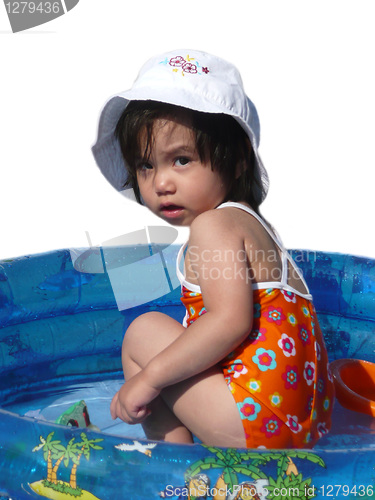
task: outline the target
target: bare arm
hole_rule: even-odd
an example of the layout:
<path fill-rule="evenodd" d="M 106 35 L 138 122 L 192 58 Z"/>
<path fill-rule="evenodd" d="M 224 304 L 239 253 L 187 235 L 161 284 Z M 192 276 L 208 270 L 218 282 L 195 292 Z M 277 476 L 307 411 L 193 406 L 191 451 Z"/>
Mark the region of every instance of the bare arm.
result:
<path fill-rule="evenodd" d="M 228 219 L 218 212 L 205 214 L 193 224 L 189 243 L 188 256 L 196 274 L 202 293 L 207 312 L 197 320 L 172 344 L 152 360 L 146 368 L 155 387 L 162 388 L 190 377 L 207 369 L 220 361 L 245 339 L 252 327 L 252 290 L 242 240 L 230 226 Z"/>

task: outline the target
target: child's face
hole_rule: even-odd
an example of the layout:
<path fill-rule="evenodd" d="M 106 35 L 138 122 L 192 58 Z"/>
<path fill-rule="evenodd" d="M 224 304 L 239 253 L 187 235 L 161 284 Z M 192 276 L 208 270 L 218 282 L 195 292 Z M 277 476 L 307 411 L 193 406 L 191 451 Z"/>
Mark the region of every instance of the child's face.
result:
<path fill-rule="evenodd" d="M 174 225 L 190 225 L 198 215 L 219 205 L 225 199 L 227 192 L 221 177 L 216 171 L 212 171 L 210 162 L 202 162 L 196 149 L 195 136 L 188 119 L 184 117 L 176 119 L 159 119 L 155 121 L 153 129 L 153 140 L 151 146 L 151 151 L 147 163 L 140 163 L 137 167 L 137 179 L 141 195 L 146 206 L 154 213 L 163 219 Z M 146 133 L 141 139 L 141 151 L 144 152 L 146 148 Z"/>

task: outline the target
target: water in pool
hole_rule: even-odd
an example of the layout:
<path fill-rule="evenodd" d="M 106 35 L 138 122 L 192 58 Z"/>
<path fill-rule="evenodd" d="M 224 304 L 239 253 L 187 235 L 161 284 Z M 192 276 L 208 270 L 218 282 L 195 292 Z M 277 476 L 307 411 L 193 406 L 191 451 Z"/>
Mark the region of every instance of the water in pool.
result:
<path fill-rule="evenodd" d="M 54 422 L 57 418 L 73 404 L 83 399 L 87 405 L 91 421 L 104 433 L 136 439 L 145 437 L 141 425 L 128 425 L 118 419 L 113 421 L 110 415 L 109 408 L 112 397 L 121 386 L 122 380 L 119 378 L 100 381 L 88 381 L 84 383 L 64 386 L 54 386 L 38 391 L 33 390 L 31 398 L 29 393 L 22 395 L 18 395 L 16 400 L 2 404 L 3 408 L 21 415 Z M 333 415 L 333 423 L 331 431 L 328 435 L 322 438 L 315 449 L 333 448 L 349 450 L 358 448 L 365 449 L 375 449 L 375 418 L 343 408 L 336 400 Z"/>

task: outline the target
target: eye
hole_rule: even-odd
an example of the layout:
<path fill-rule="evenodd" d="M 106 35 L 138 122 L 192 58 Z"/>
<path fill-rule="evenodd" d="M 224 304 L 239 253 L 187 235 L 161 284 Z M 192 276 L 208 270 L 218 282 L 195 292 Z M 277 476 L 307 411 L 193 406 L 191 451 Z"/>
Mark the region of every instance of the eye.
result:
<path fill-rule="evenodd" d="M 137 171 L 141 172 L 145 172 L 153 169 L 152 165 L 148 163 L 139 163 L 137 166 Z"/>
<path fill-rule="evenodd" d="M 191 160 L 189 158 L 185 157 L 178 157 L 175 161 L 175 165 L 178 166 L 184 166 L 188 164 Z"/>

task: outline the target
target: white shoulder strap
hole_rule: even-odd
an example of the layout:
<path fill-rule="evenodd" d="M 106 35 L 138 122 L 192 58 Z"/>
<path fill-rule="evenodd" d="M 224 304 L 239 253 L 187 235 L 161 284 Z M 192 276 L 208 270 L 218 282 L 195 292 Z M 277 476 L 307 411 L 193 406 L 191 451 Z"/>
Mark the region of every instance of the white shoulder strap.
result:
<path fill-rule="evenodd" d="M 289 255 L 276 231 L 271 229 L 268 225 L 255 211 L 243 204 L 235 202 L 227 202 L 222 204 L 217 207 L 218 208 L 232 207 L 240 209 L 248 213 L 254 217 L 263 227 L 267 232 L 272 239 L 279 248 L 281 252 L 282 266 L 282 271 L 281 282 L 282 286 L 287 286 L 288 280 L 288 261 Z M 301 278 L 308 291 L 308 289 L 302 277 L 292 261 L 291 262 L 293 266 Z"/>
<path fill-rule="evenodd" d="M 288 261 L 289 261 L 304 285 L 307 291 L 309 290 L 301 272 L 288 252 L 285 248 L 279 236 L 276 231 L 271 229 L 261 217 L 256 212 L 245 205 L 235 202 L 226 202 L 216 207 L 219 208 L 231 207 L 240 209 L 252 215 L 263 227 L 281 251 L 282 269 L 281 285 L 288 288 Z M 199 291 L 197 285 L 193 285 L 186 282 L 185 277 L 180 268 L 182 258 L 187 246 L 187 242 L 182 245 L 177 255 L 176 268 L 176 274 L 181 284 L 185 283 L 196 291 Z"/>
<path fill-rule="evenodd" d="M 185 242 L 180 248 L 177 256 L 176 265 L 176 274 L 178 278 L 181 285 L 182 287 L 182 285 L 185 280 L 184 274 L 181 272 L 180 267 L 182 258 L 185 250 L 187 246 L 187 242 Z"/>

